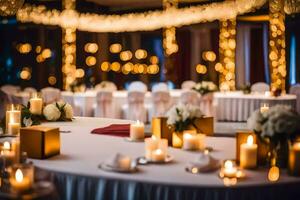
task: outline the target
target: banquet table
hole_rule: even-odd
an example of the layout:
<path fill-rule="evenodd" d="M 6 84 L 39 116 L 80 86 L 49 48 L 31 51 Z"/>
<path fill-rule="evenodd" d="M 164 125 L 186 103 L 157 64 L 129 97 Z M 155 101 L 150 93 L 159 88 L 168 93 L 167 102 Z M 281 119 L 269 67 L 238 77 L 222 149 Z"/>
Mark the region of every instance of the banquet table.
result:
<path fill-rule="evenodd" d="M 265 103 L 269 105 L 270 107 L 278 104 L 291 106 L 296 109 L 296 99 L 297 99 L 296 95 L 289 95 L 289 94 L 282 96 L 277 97 L 267 96 L 263 94 L 244 94 L 240 91 L 236 92 L 218 92 L 214 93 L 214 102 L 213 102 L 215 113 L 216 120 L 219 121 L 242 122 L 247 121 L 252 112 L 260 108 L 261 105 Z"/>
<path fill-rule="evenodd" d="M 198 199 L 205 200 L 235 200 L 254 199 L 258 200 L 279 199 L 289 199 L 295 195 L 300 195 L 300 191 L 298 188 L 300 184 L 300 179 L 295 177 L 290 177 L 282 173 L 280 180 L 272 183 L 267 181 L 267 170 L 261 170 L 246 171 L 247 178 L 230 187 L 224 185 L 222 180 L 218 176 L 218 172 L 199 174 L 192 174 L 185 171 L 185 166 L 197 156 L 198 152 L 184 151 L 179 149 L 169 148 L 169 154 L 174 156 L 174 161 L 168 164 L 146 165 L 140 165 L 137 173 L 125 174 L 103 171 L 98 168 L 98 165 L 118 152 L 133 157 L 143 156 L 144 152 L 144 143 L 133 143 L 125 141 L 124 138 L 105 135 L 100 135 L 90 134 L 91 130 L 97 127 L 102 127 L 112 124 L 129 123 L 129 121 L 121 120 L 94 118 L 75 118 L 74 122 L 58 122 L 44 123 L 43 126 L 60 127 L 60 131 L 72 131 L 69 133 L 61 133 L 61 154 L 46 160 L 41 160 L 31 159 L 36 167 L 46 173 L 49 173 L 56 186 L 61 199 L 73 200 L 80 199 L 100 199 L 107 200 L 112 199 L 137 200 L 141 199 L 158 200 L 194 200 Z M 235 158 L 235 138 L 213 137 L 206 137 L 206 144 L 213 148 L 212 156 L 219 159 Z"/>

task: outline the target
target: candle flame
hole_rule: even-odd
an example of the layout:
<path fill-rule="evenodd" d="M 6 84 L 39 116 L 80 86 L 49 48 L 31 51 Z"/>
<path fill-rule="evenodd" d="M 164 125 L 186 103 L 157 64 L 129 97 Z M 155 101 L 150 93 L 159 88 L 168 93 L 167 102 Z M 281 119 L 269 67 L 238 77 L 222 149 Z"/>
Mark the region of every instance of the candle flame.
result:
<path fill-rule="evenodd" d="M 249 145 L 253 145 L 253 140 L 254 140 L 252 135 L 249 135 L 247 138 L 247 144 Z"/>
<path fill-rule="evenodd" d="M 3 148 L 5 150 L 10 150 L 10 144 L 7 140 L 5 143 L 4 141 Z"/>
<path fill-rule="evenodd" d="M 162 154 L 163 153 L 161 149 L 157 149 L 156 151 L 155 149 L 155 154 Z"/>
<path fill-rule="evenodd" d="M 233 164 L 231 160 L 227 160 L 226 162 L 225 160 L 224 166 L 226 169 L 230 169 L 233 168 Z"/>
<path fill-rule="evenodd" d="M 156 140 L 157 139 L 155 135 L 153 135 L 150 137 L 154 140 Z"/>
<path fill-rule="evenodd" d="M 278 180 L 280 176 L 280 169 L 278 167 L 274 166 L 270 168 L 268 174 L 268 180 L 272 182 L 274 182 L 278 181 Z"/>
<path fill-rule="evenodd" d="M 15 174 L 15 178 L 17 182 L 22 182 L 23 180 L 23 174 L 21 170 L 19 169 L 18 168 Z"/>
<path fill-rule="evenodd" d="M 184 136 L 185 139 L 188 139 L 192 137 L 192 134 L 188 133 L 185 133 Z"/>

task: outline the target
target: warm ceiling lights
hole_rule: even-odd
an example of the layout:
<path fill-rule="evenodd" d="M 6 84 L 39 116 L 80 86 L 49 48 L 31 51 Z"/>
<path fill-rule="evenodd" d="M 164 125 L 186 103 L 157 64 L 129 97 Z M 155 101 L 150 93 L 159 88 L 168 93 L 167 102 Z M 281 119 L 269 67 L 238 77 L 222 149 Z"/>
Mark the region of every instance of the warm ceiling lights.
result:
<path fill-rule="evenodd" d="M 84 49 L 86 52 L 91 53 L 96 53 L 98 50 L 98 45 L 95 43 L 87 43 L 86 45 L 85 43 Z"/>
<path fill-rule="evenodd" d="M 86 59 L 86 65 L 89 66 L 94 66 L 96 63 L 96 58 L 93 56 L 88 56 Z"/>
<path fill-rule="evenodd" d="M 135 51 L 135 57 L 138 59 L 145 59 L 147 56 L 147 51 L 143 49 L 139 49 Z"/>

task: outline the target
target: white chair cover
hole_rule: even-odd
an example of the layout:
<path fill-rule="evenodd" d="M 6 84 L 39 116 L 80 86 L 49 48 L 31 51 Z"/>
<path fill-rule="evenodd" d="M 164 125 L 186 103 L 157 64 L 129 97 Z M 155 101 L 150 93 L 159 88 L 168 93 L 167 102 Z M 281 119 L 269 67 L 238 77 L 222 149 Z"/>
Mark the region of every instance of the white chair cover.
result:
<path fill-rule="evenodd" d="M 71 105 L 73 109 L 74 116 L 82 116 L 82 108 L 80 106 L 76 105 L 74 100 L 74 96 L 73 92 L 67 91 L 62 91 L 61 93 L 61 97 L 63 101 Z"/>
<path fill-rule="evenodd" d="M 149 119 L 152 119 L 152 117 L 161 117 L 165 116 L 167 111 L 168 111 L 171 106 L 172 102 L 171 101 L 171 97 L 169 92 L 167 91 L 157 91 L 152 93 L 152 108 L 149 112 Z"/>
<path fill-rule="evenodd" d="M 21 88 L 18 86 L 11 85 L 7 84 L 9 85 L 3 85 L 1 88 L 1 90 L 5 92 L 6 94 L 10 95 L 18 93 L 20 90 L 21 92 Z"/>
<path fill-rule="evenodd" d="M 181 86 L 182 89 L 185 90 L 191 90 L 196 84 L 197 83 L 191 80 L 186 80 L 188 81 L 184 81 Z"/>
<path fill-rule="evenodd" d="M 45 87 L 47 88 L 43 88 L 41 91 L 42 96 L 44 103 L 48 104 L 61 100 L 61 91 L 59 89 L 51 87 Z"/>
<path fill-rule="evenodd" d="M 291 94 L 293 94 L 297 96 L 296 109 L 299 114 L 300 114 L 300 84 L 296 84 L 296 85 L 291 86 L 289 92 Z"/>
<path fill-rule="evenodd" d="M 152 92 L 165 91 L 169 91 L 168 86 L 166 83 L 162 82 L 154 84 L 152 88 Z"/>
<path fill-rule="evenodd" d="M 199 106 L 200 98 L 199 100 L 200 96 L 199 93 L 193 90 L 187 90 L 189 91 L 184 91 L 181 95 L 180 99 L 181 103 L 186 104 L 197 106 Z"/>
<path fill-rule="evenodd" d="M 116 87 L 115 83 L 108 81 L 102 81 L 102 82 L 98 84 L 95 86 L 95 90 L 99 91 L 103 90 L 108 91 L 116 91 L 117 89 L 117 85 Z"/>
<path fill-rule="evenodd" d="M 99 91 L 98 93 L 97 91 L 96 102 L 95 117 L 108 118 L 115 118 L 114 112 L 113 101 L 113 95 L 111 91 Z"/>
<path fill-rule="evenodd" d="M 267 92 L 265 91 L 270 91 L 270 88 L 268 84 L 263 82 L 258 82 L 254 84 L 251 86 L 251 92 L 262 93 Z"/>
<path fill-rule="evenodd" d="M 24 90 L 24 92 L 31 93 L 36 93 L 37 91 L 35 88 L 31 87 L 26 87 Z"/>
<path fill-rule="evenodd" d="M 141 121 L 145 123 L 147 122 L 147 110 L 144 104 L 145 93 L 144 92 L 136 91 L 129 91 L 128 94 L 128 104 L 123 106 L 123 108 L 124 118 L 130 120 L 137 120 Z"/>
<path fill-rule="evenodd" d="M 143 82 L 139 81 L 135 81 L 131 83 L 130 84 L 128 88 L 128 91 L 136 91 L 143 92 L 147 92 L 147 87 Z"/>
<path fill-rule="evenodd" d="M 213 108 L 213 93 L 209 93 L 207 94 L 206 94 L 202 96 L 200 96 L 200 105 L 199 103 L 201 111 L 207 116 L 212 116 L 214 115 Z"/>

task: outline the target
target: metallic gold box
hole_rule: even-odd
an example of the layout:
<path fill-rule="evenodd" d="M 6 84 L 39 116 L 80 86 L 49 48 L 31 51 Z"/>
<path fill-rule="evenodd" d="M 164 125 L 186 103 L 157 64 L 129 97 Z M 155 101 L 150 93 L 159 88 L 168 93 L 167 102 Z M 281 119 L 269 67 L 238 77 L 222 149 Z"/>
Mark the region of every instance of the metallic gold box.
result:
<path fill-rule="evenodd" d="M 199 133 L 202 133 L 208 136 L 212 136 L 214 133 L 214 118 L 212 117 L 205 117 L 201 118 L 197 118 L 195 121 L 195 125 L 196 127 L 193 126 L 189 127 L 189 131 L 191 129 L 197 129 L 198 134 Z"/>
<path fill-rule="evenodd" d="M 40 159 L 45 159 L 50 157 L 56 155 L 60 154 L 60 135 L 59 128 L 36 126 L 30 126 L 32 127 L 21 128 L 20 133 L 20 141 L 21 151 L 23 152 L 27 152 L 27 154 L 29 158 Z"/>

